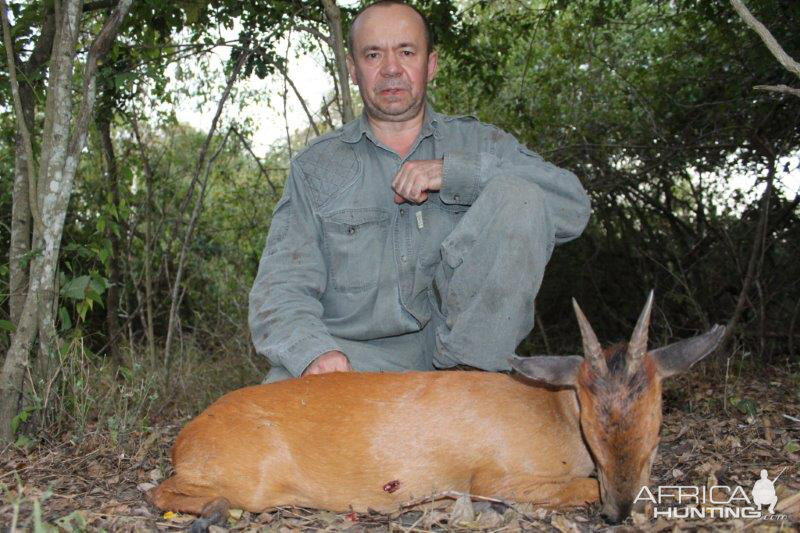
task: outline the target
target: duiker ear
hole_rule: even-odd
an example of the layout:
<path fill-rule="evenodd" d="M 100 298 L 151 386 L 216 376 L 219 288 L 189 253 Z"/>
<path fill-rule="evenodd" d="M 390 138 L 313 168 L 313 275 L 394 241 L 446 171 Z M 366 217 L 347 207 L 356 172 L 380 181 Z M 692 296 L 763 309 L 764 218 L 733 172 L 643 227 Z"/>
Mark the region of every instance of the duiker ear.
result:
<path fill-rule="evenodd" d="M 712 329 L 701 335 L 688 339 L 651 351 L 651 355 L 657 366 L 659 375 L 664 378 L 686 370 L 695 363 L 716 349 L 724 334 L 725 326 L 715 325 Z"/>
<path fill-rule="evenodd" d="M 542 356 L 520 357 L 516 356 L 509 358 L 509 362 L 514 369 L 528 378 L 556 386 L 574 386 L 577 378 L 577 372 L 584 358 L 580 356 Z"/>

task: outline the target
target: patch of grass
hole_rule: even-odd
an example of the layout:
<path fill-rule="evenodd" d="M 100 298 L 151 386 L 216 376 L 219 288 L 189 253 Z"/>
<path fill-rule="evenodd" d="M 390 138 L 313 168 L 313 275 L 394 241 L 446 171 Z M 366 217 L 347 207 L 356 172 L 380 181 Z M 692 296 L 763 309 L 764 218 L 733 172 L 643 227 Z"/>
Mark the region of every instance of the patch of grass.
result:
<path fill-rule="evenodd" d="M 225 393 L 244 386 L 260 383 L 267 370 L 266 362 L 253 359 L 242 343 L 233 343 L 230 351 L 204 350 L 195 338 L 184 335 L 180 347 L 175 350 L 171 367 L 165 368 L 160 354 L 151 362 L 144 346 L 128 345 L 123 348 L 123 364 L 90 351 L 80 335 L 73 335 L 61 348 L 53 377 L 35 384 L 23 407 L 26 416 L 19 421 L 17 436 L 21 443 L 43 439 L 50 440 L 68 432 L 76 442 L 83 440 L 88 433 L 99 432 L 107 436 L 113 446 L 125 443 L 132 432 L 143 434 L 147 428 L 167 422 L 178 423 L 196 414 Z"/>

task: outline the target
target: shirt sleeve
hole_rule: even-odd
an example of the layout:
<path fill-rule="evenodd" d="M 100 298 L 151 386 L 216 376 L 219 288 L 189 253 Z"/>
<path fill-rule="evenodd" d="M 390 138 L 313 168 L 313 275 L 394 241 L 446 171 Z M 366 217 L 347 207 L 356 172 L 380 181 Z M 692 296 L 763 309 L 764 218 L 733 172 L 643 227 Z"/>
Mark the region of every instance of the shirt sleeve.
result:
<path fill-rule="evenodd" d="M 472 205 L 488 182 L 498 176 L 511 175 L 526 179 L 539 186 L 547 197 L 545 203 L 548 207 L 555 231 L 555 243 L 560 244 L 578 237 L 586 226 L 591 212 L 590 199 L 577 177 L 571 172 L 549 163 L 517 141 L 514 136 L 492 127 L 489 144 L 490 151 L 473 152 L 453 151 L 444 153 L 442 186 L 440 197 L 444 203 L 464 205 Z"/>
<path fill-rule="evenodd" d="M 249 323 L 253 342 L 257 352 L 267 357 L 271 364 L 284 366 L 293 376 L 299 376 L 311 362 L 323 353 L 340 349 L 322 322 L 323 308 L 320 299 L 327 286 L 327 269 L 321 247 L 321 228 L 309 201 L 301 168 L 293 163 L 286 182 L 283 196 L 275 208 L 267 239 L 267 243 L 261 258 L 257 275 L 249 296 Z"/>

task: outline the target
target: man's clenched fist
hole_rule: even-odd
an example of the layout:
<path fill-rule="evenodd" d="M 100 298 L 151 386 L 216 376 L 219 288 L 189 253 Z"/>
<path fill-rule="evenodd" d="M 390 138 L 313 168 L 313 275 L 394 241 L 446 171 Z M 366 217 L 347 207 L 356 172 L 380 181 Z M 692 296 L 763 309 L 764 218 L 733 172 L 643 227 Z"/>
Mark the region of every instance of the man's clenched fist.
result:
<path fill-rule="evenodd" d="M 312 374 L 321 374 L 339 371 L 352 371 L 352 368 L 346 356 L 341 351 L 329 351 L 316 358 L 303 372 L 301 376 Z"/>
<path fill-rule="evenodd" d="M 418 160 L 406 162 L 394 178 L 391 185 L 395 192 L 394 202 L 399 204 L 407 201 L 418 204 L 425 202 L 428 196 L 427 191 L 440 191 L 442 186 L 443 166 L 443 160 Z"/>

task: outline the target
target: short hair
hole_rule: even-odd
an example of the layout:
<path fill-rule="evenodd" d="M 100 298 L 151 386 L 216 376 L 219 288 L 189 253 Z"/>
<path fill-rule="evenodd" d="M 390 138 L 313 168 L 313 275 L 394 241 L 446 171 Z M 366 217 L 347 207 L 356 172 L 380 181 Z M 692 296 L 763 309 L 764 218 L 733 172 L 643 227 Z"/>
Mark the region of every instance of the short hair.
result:
<path fill-rule="evenodd" d="M 347 39 L 347 45 L 349 53 L 353 56 L 353 28 L 359 16 L 367 10 L 374 7 L 387 7 L 393 5 L 399 5 L 411 8 L 421 18 L 424 27 L 428 54 L 432 53 L 434 44 L 433 37 L 427 18 L 421 11 L 414 6 L 401 0 L 378 0 L 361 8 L 356 14 L 349 28 Z"/>

